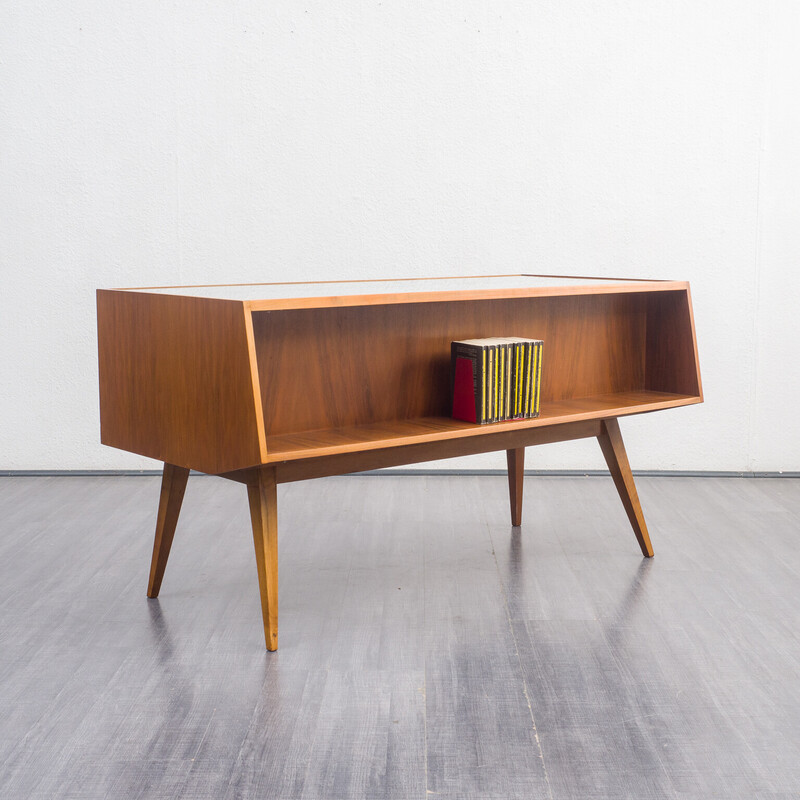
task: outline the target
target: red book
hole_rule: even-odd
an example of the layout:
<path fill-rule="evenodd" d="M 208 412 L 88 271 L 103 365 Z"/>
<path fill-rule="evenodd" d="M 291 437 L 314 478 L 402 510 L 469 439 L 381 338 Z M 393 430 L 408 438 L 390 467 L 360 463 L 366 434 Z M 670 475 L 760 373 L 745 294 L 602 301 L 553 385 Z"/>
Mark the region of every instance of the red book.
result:
<path fill-rule="evenodd" d="M 451 342 L 452 404 L 452 418 L 475 423 L 486 422 L 484 377 L 485 373 L 483 362 L 485 351 L 484 346 L 468 341 Z"/>

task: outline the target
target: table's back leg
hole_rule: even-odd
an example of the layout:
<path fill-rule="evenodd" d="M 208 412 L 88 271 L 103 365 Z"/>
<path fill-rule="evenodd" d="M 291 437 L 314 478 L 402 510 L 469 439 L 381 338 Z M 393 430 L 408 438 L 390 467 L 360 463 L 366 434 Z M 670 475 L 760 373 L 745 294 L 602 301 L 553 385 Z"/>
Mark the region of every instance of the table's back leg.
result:
<path fill-rule="evenodd" d="M 601 433 L 597 438 L 620 497 L 639 544 L 644 557 L 652 557 L 654 554 L 629 463 L 617 419 L 612 418 L 601 421 Z"/>
<path fill-rule="evenodd" d="M 182 503 L 189 474 L 189 469 L 165 463 L 163 470 L 161 490 L 147 595 L 150 599 L 158 596 L 171 547 Z"/>
<path fill-rule="evenodd" d="M 277 489 L 275 468 L 263 467 L 254 471 L 253 482 L 247 485 L 250 508 L 259 583 L 266 647 L 270 651 L 277 651 L 278 641 L 278 563 L 277 540 Z"/>
<path fill-rule="evenodd" d="M 511 518 L 512 526 L 521 526 L 523 490 L 524 466 L 525 447 L 506 450 L 507 457 L 509 489 Z"/>

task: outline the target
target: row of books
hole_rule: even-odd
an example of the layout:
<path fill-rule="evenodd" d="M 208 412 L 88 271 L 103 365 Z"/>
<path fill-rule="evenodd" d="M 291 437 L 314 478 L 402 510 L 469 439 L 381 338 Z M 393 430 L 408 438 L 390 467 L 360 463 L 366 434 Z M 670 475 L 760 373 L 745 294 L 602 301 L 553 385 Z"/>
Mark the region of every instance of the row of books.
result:
<path fill-rule="evenodd" d="M 453 418 L 482 424 L 508 420 L 537 417 L 539 413 L 543 341 L 517 337 L 496 337 L 455 341 L 451 343 Z"/>

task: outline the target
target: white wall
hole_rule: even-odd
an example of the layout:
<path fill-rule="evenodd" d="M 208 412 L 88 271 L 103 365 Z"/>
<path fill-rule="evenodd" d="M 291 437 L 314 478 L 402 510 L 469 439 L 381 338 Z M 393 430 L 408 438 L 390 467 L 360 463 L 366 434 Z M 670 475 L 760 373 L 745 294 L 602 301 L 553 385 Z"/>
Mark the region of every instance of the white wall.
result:
<path fill-rule="evenodd" d="M 797 306 L 800 301 L 800 113 L 798 102 L 800 15 L 794 0 L 543 2 L 243 2 L 211 0 L 117 3 L 34 1 L 2 5 L 0 19 L 0 469 L 140 468 L 155 464 L 99 445 L 94 296 L 96 287 L 181 283 L 527 271 L 688 279 L 692 282 L 706 404 L 622 422 L 632 461 L 639 469 L 800 470 L 800 434 Z M 529 467 L 589 468 L 602 466 L 595 444 L 585 442 L 534 449 Z M 504 458 L 497 454 L 447 463 L 466 467 L 501 467 Z"/>

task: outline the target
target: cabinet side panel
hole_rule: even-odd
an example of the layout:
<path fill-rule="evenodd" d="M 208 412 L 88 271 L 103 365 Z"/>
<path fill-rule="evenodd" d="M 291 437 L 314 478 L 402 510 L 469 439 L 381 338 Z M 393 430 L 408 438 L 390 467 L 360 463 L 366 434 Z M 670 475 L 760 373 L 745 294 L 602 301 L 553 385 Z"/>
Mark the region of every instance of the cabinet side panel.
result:
<path fill-rule="evenodd" d="M 648 301 L 647 327 L 646 386 L 649 390 L 691 395 L 702 396 L 696 341 L 690 297 L 687 289 L 676 291 L 652 293 Z"/>
<path fill-rule="evenodd" d="M 499 336 L 518 336 L 544 339 L 542 403 L 616 392 L 640 391 L 644 388 L 646 293 L 628 293 L 333 308 L 253 311 L 253 327 L 267 436 L 294 432 L 430 416 L 450 416 L 450 344 L 453 340 Z"/>
<path fill-rule="evenodd" d="M 97 292 L 101 435 L 102 443 L 184 467 L 212 473 L 236 469 L 261 463 L 261 452 L 243 306 L 240 302 L 107 290 Z"/>

